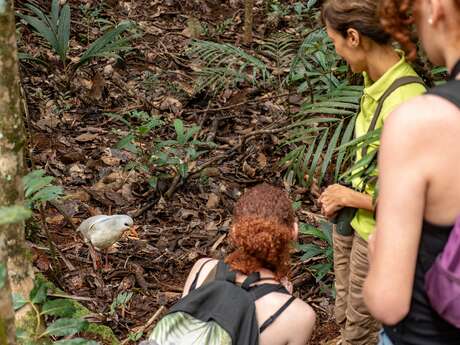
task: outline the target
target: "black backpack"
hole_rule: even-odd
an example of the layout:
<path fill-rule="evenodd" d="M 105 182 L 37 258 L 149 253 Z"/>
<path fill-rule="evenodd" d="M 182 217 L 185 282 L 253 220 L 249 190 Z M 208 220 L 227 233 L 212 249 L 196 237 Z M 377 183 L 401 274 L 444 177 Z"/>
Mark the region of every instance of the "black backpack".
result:
<path fill-rule="evenodd" d="M 259 273 L 250 274 L 241 285 L 235 284 L 236 272 L 230 270 L 229 266 L 220 260 L 200 288 L 196 288 L 198 278 L 202 269 L 208 262 L 207 260 L 199 270 L 191 286 L 189 294 L 172 307 L 166 316 L 161 319 L 149 337 L 149 341 L 142 344 L 169 345 L 252 345 L 258 345 L 260 334 L 275 321 L 278 316 L 294 301 L 295 297 L 291 296 L 286 303 L 259 328 L 256 316 L 255 301 L 271 292 L 279 292 L 290 295 L 288 291 L 280 284 L 265 284 L 253 285 L 254 283 L 268 279 L 261 278 Z M 209 277 L 214 273 L 214 278 L 210 282 Z"/>

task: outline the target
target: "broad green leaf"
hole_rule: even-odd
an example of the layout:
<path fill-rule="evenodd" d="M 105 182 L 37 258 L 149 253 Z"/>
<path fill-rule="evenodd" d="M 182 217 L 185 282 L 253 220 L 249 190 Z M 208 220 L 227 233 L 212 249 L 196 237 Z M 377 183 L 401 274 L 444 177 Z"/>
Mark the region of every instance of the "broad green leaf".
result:
<path fill-rule="evenodd" d="M 60 8 L 60 1 L 58 0 L 52 0 L 51 9 L 51 14 L 50 12 L 52 25 L 56 28 L 58 27 L 59 18 Z"/>
<path fill-rule="evenodd" d="M 317 264 L 310 267 L 310 269 L 312 269 L 316 271 L 315 275 L 316 281 L 317 282 L 321 281 L 328 273 L 332 271 L 332 264 L 330 263 L 326 263 L 322 264 Z"/>
<path fill-rule="evenodd" d="M 178 119 L 177 118 L 174 122 L 174 126 L 178 143 L 182 145 L 186 143 L 185 130 L 185 128 L 182 120 Z"/>
<path fill-rule="evenodd" d="M 42 282 L 36 282 L 35 286 L 33 288 L 30 293 L 29 297 L 33 304 L 40 304 L 46 301 L 47 297 L 48 286 L 46 283 Z"/>
<path fill-rule="evenodd" d="M 325 220 L 320 222 L 320 228 L 325 236 L 325 238 L 329 245 L 332 246 L 333 242 L 332 243 L 332 238 L 333 224 L 330 222 Z"/>
<path fill-rule="evenodd" d="M 27 299 L 26 299 L 21 295 L 17 293 L 13 293 L 12 295 L 13 307 L 15 311 L 19 309 L 25 305 L 27 303 L 28 303 Z"/>
<path fill-rule="evenodd" d="M 10 206 L 6 207 L 0 207 L 0 225 L 12 224 L 24 221 L 25 220 L 32 216 L 32 212 L 28 209 L 22 206 Z"/>
<path fill-rule="evenodd" d="M 73 315 L 75 311 L 75 308 L 71 300 L 65 299 L 57 299 L 55 300 L 51 300 L 44 303 L 42 309 L 41 314 L 57 316 L 62 317 L 69 317 Z"/>
<path fill-rule="evenodd" d="M 57 320 L 48 326 L 46 330 L 42 336 L 46 335 L 57 336 L 70 336 L 80 332 L 86 329 L 88 325 L 88 321 L 82 319 L 66 318 L 62 318 Z"/>
<path fill-rule="evenodd" d="M 299 227 L 299 232 L 304 235 L 308 235 L 322 240 L 327 241 L 327 237 L 326 236 L 321 229 L 316 228 L 310 225 L 305 223 L 301 223 Z"/>
<path fill-rule="evenodd" d="M 311 258 L 319 256 L 323 254 L 324 252 L 324 248 L 321 248 L 321 247 L 314 244 L 307 244 L 305 245 L 299 245 L 298 247 L 299 249 L 302 253 L 301 261 L 305 261 Z"/>
<path fill-rule="evenodd" d="M 59 22 L 57 30 L 57 38 L 59 46 L 59 53 L 62 62 L 65 62 L 67 54 L 69 48 L 70 30 L 70 23 L 71 19 L 70 12 L 70 8 L 69 4 L 65 4 L 61 11 L 59 18 Z"/>
<path fill-rule="evenodd" d="M 26 15 L 18 14 L 19 17 L 24 20 L 36 30 L 42 37 L 46 39 L 54 51 L 57 53 L 59 48 L 57 38 L 49 26 L 48 26 L 42 21 L 34 17 Z"/>

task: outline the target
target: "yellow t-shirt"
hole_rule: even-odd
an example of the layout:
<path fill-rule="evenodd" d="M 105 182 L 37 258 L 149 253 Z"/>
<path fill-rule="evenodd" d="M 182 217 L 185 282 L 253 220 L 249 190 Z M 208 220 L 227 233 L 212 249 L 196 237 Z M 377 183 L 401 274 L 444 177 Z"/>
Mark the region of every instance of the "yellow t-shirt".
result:
<path fill-rule="evenodd" d="M 418 76 L 403 55 L 400 61 L 387 71 L 381 78 L 373 83 L 365 72 L 364 75 L 364 88 L 363 95 L 361 99 L 361 109 L 356 121 L 355 128 L 355 136 L 359 137 L 367 133 L 379 101 L 385 92 L 397 79 L 407 76 Z M 382 127 L 385 120 L 389 115 L 397 106 L 406 101 L 425 92 L 425 86 L 415 83 L 402 86 L 397 89 L 385 100 L 378 120 L 376 124 L 376 128 Z M 367 240 L 370 234 L 374 231 L 375 225 L 375 220 L 372 212 L 363 209 L 359 209 L 351 223 L 351 225 L 355 230 L 363 239 Z M 353 187 L 357 189 L 362 188 L 363 181 L 359 178 L 355 178 L 352 182 Z M 366 184 L 364 192 L 373 196 L 374 188 Z M 378 148 L 380 142 L 377 142 L 368 148 L 368 153 Z M 361 159 L 361 150 L 358 150 L 356 160 L 357 161 Z M 377 169 L 372 175 L 378 175 Z"/>

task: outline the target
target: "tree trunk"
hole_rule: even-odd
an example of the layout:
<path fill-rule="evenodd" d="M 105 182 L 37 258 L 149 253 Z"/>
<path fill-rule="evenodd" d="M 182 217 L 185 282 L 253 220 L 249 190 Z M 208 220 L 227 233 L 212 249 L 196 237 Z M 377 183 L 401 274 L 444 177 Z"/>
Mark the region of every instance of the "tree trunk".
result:
<path fill-rule="evenodd" d="M 245 18 L 244 31 L 243 40 L 244 44 L 250 44 L 252 43 L 253 35 L 253 12 L 254 0 L 245 0 Z"/>
<path fill-rule="evenodd" d="M 0 207 L 23 203 L 23 191 L 21 181 L 24 167 L 23 158 L 23 150 L 25 143 L 24 129 L 20 106 L 19 72 L 18 67 L 13 0 L 0 0 L 0 149 Z M 15 344 L 14 312 L 12 307 L 10 290 L 19 293 L 27 298 L 33 285 L 33 275 L 32 266 L 25 246 L 24 231 L 24 224 L 22 223 L 0 226 L 0 263 L 7 263 L 9 280 L 0 291 L 0 345 L 4 345 L 3 338 L 7 339 L 5 344 L 11 345 Z M 20 326 L 21 319 L 27 312 L 27 308 L 23 308 L 16 316 L 17 325 Z"/>

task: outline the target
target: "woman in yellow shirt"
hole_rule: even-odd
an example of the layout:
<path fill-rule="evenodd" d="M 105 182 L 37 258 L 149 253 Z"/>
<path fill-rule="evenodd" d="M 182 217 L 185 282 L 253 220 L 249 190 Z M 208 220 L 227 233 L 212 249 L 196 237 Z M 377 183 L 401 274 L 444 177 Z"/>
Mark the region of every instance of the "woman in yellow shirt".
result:
<path fill-rule="evenodd" d="M 412 81 L 401 86 L 390 92 L 401 78 L 418 76 L 406 61 L 402 52 L 396 50 L 392 47 L 390 37 L 381 27 L 378 16 L 378 0 L 328 0 L 323 7 L 322 16 L 329 36 L 333 42 L 337 53 L 347 61 L 353 72 L 364 74 L 364 91 L 361 101 L 361 109 L 356 121 L 355 130 L 356 138 L 366 134 L 370 127 L 379 103 L 383 102 L 375 125 L 376 129 L 382 126 L 387 116 L 401 103 L 424 92 L 425 88 L 420 82 Z M 377 334 L 380 326 L 371 316 L 364 303 L 362 293 L 363 284 L 368 271 L 367 248 L 367 240 L 375 227 L 373 199 L 373 188 L 366 185 L 362 179 L 356 178 L 350 188 L 337 184 L 328 187 L 319 198 L 323 214 L 329 218 L 333 219 L 342 208 L 349 207 L 358 209 L 350 224 L 354 231 L 350 234 L 340 234 L 334 231 L 334 266 L 336 277 L 336 303 L 335 307 L 336 319 L 341 328 L 342 344 L 361 345 L 370 345 L 377 344 Z M 367 150 L 377 150 L 378 142 Z M 361 159 L 360 151 L 355 159 Z M 371 175 L 378 175 L 376 170 Z"/>

